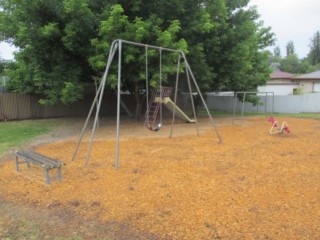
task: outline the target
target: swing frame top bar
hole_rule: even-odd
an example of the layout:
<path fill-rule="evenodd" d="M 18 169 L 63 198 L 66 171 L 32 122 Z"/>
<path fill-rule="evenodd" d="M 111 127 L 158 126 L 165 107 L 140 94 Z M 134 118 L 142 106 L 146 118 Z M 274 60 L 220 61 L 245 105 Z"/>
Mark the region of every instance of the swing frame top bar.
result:
<path fill-rule="evenodd" d="M 183 51 L 140 43 L 119 39 L 115 39 L 110 46 L 107 64 L 105 70 L 95 97 L 92 104 L 83 128 L 72 157 L 72 161 L 74 160 L 79 148 L 82 139 L 94 109 L 96 107 L 96 111 L 93 126 L 88 150 L 86 160 L 84 165 L 87 167 L 90 156 L 94 135 L 98 122 L 99 114 L 105 86 L 111 64 L 116 53 L 118 50 L 118 70 L 117 93 L 117 113 L 116 146 L 116 152 L 115 167 L 118 171 L 119 165 L 119 149 L 120 127 L 120 109 L 121 87 L 121 77 L 122 55 L 122 44 L 135 45 L 133 46 L 145 47 L 145 49 L 156 49 L 162 51 L 175 52 L 179 54 L 176 79 L 175 96 L 174 103 L 176 103 L 179 76 L 180 62 L 181 57 L 183 58 L 185 65 L 185 70 L 187 78 L 191 99 L 192 106 L 194 115 L 196 122 L 197 135 L 199 136 L 198 123 L 196 118 L 194 102 L 192 95 L 192 92 L 190 78 L 191 78 L 201 99 L 204 106 L 211 121 L 215 131 L 220 143 L 222 143 L 222 139 L 220 135 L 210 112 L 206 104 L 202 94 L 198 85 L 192 72 L 189 64 Z M 174 110 L 172 120 L 170 137 L 172 137 L 172 133 L 175 116 L 175 112 Z"/>
<path fill-rule="evenodd" d="M 172 49 L 168 48 L 162 47 L 146 44 L 139 43 L 125 40 L 119 39 L 115 40 L 114 39 L 113 43 L 119 42 L 127 44 L 132 45 L 143 47 L 150 48 L 154 49 L 167 51 L 172 52 L 176 52 L 181 54 L 184 55 L 184 52 L 181 50 Z"/>

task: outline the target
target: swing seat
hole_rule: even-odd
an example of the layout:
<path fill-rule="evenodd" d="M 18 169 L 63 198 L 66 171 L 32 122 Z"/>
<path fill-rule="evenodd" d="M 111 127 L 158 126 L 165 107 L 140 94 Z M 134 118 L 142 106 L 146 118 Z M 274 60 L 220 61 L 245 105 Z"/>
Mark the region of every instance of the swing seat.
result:
<path fill-rule="evenodd" d="M 147 126 L 147 127 L 149 130 L 157 132 L 158 131 L 161 129 L 162 125 L 163 124 L 159 123 L 156 128 L 152 128 L 151 126 Z"/>

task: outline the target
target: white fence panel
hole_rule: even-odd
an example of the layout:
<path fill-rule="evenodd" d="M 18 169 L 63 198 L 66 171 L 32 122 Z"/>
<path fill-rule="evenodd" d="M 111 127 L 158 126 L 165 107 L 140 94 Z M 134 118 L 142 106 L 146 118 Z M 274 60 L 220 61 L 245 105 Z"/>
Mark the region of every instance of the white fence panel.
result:
<path fill-rule="evenodd" d="M 303 112 L 302 110 L 303 96 L 301 95 L 297 95 L 293 96 L 275 96 L 275 107 L 274 112 L 277 113 L 299 113 Z"/>
<path fill-rule="evenodd" d="M 320 112 L 320 94 L 318 93 L 316 94 L 304 94 L 303 96 L 304 98 L 302 106 L 303 112 L 309 112 L 311 113 L 316 111 L 313 110 L 318 109 L 316 112 Z"/>
<path fill-rule="evenodd" d="M 207 96 L 207 104 L 208 108 L 212 110 L 223 111 L 233 111 L 234 102 L 234 98 L 231 96 L 209 96 L 211 95 Z"/>
<path fill-rule="evenodd" d="M 262 105 L 253 106 L 253 104 L 245 101 L 244 108 L 244 112 L 265 112 L 272 113 L 270 112 L 281 113 L 320 113 L 320 93 L 313 93 L 311 94 L 298 95 L 290 96 L 274 96 L 274 104 L 273 101 L 273 97 L 269 95 L 270 96 L 260 96 L 260 101 Z M 232 96 L 221 96 L 207 95 L 207 104 L 210 110 L 223 111 L 233 111 L 234 107 L 235 98 Z M 242 102 L 237 99 L 236 102 L 236 112 L 241 112 L 243 107 Z"/>

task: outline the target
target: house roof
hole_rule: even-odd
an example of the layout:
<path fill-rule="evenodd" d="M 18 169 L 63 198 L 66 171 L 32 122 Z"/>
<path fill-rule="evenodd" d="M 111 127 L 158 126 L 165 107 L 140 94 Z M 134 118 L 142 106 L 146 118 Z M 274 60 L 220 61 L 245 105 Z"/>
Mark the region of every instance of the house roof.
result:
<path fill-rule="evenodd" d="M 285 72 L 277 70 L 278 71 L 274 71 L 270 76 L 271 79 L 289 79 L 293 78 L 294 75 L 288 72 Z"/>
<path fill-rule="evenodd" d="M 320 80 L 320 71 L 317 71 L 313 72 L 306 74 L 301 75 L 294 78 L 295 79 L 307 79 L 305 80 L 311 79 L 315 79 Z"/>

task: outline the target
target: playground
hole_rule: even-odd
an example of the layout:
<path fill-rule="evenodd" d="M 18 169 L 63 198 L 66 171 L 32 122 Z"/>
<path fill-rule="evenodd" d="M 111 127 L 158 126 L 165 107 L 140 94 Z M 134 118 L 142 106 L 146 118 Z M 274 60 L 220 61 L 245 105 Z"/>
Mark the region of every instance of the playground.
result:
<path fill-rule="evenodd" d="M 238 119 L 212 117 L 185 55 L 182 51 L 115 39 L 111 44 L 105 71 L 96 90 L 96 94 L 82 129 L 75 119 L 65 130 L 66 133 L 75 133 L 69 129 L 78 126 L 78 134 L 67 134 L 50 142 L 33 145 L 33 150 L 20 150 L 15 153 L 17 161 L 2 161 L 0 167 L 0 197 L 5 203 L 37 210 L 42 217 L 30 218 L 42 229 L 50 230 L 49 236 L 60 237 L 79 236 L 84 239 L 320 239 L 320 192 L 319 137 L 320 123 L 318 119 L 276 118 L 272 116 L 250 117 Z M 144 49 L 144 65 L 146 109 L 144 123 L 122 118 L 121 105 L 122 63 L 122 47 L 129 45 Z M 116 53 L 118 62 L 116 117 L 105 119 L 98 117 L 111 64 Z M 163 86 L 162 65 L 165 52 L 174 53 L 177 58 L 175 79 L 170 86 Z M 159 67 L 156 82 L 152 87 L 149 66 L 149 50 L 157 50 Z M 177 99 L 179 95 L 189 96 L 191 115 L 180 109 Z M 198 118 L 194 101 L 196 95 L 208 116 Z M 170 111 L 172 118 L 164 118 L 163 107 Z M 45 239 L 48 233 L 39 231 L 36 238 Z M 184 89 L 180 88 L 179 80 L 183 72 Z M 57 174 L 51 177 L 53 170 L 57 170 Z"/>
<path fill-rule="evenodd" d="M 290 133 L 271 134 L 269 130 L 272 125 L 268 120 L 269 116 L 263 117 L 246 117 L 241 124 L 232 125 L 230 118 L 216 118 L 216 124 L 224 142 L 220 143 L 208 118 L 199 118 L 199 138 L 192 123 L 177 122 L 173 130 L 173 135 L 170 139 L 170 121 L 164 119 L 162 129 L 156 132 L 151 131 L 141 123 L 122 119 L 120 133 L 119 169 L 115 170 L 116 126 L 115 119 L 100 119 L 87 168 L 84 166 L 89 143 L 90 133 L 85 134 L 81 143 L 75 161 L 71 160 L 82 122 L 72 121 L 69 125 L 66 134 L 42 144 L 38 139 L 33 147 L 35 151 L 67 163 L 62 168 L 63 177 L 62 181 L 55 181 L 50 185 L 45 184 L 42 169 L 38 175 L 36 168 L 25 169 L 22 165 L 20 172 L 16 172 L 13 157 L 0 162 L 0 199 L 15 206 L 28 207 L 48 217 L 42 221 L 36 218 L 32 220 L 44 228 L 50 228 L 51 236 L 69 236 L 72 227 L 76 226 L 77 234 L 87 239 L 320 239 L 320 154 L 319 141 L 320 123 L 319 119 L 309 119 L 276 117 L 280 127 L 284 120 L 290 129 Z M 55 224 L 56 219 L 64 219 L 68 224 Z M 94 222 L 98 227 L 88 230 L 88 223 Z M 78 130 L 70 131 L 71 125 Z M 44 239 L 40 232 L 37 236 Z M 49 218 L 50 224 L 45 225 Z"/>

